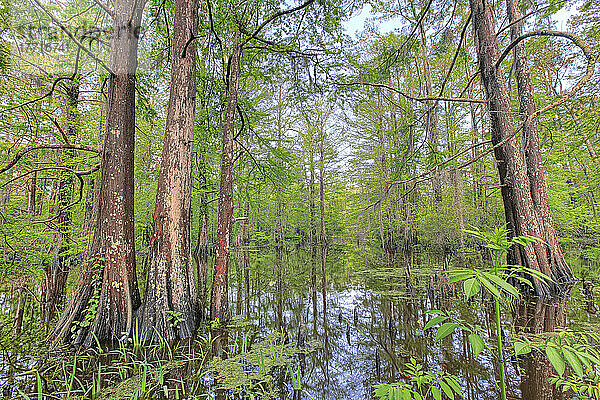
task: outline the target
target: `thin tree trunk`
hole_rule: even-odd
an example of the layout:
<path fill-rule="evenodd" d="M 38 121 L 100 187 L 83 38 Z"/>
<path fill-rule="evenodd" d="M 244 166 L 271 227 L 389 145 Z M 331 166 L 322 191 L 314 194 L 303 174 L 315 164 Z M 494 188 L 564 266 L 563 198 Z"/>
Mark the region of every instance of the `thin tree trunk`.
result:
<path fill-rule="evenodd" d="M 67 308 L 63 313 L 50 336 L 50 340 L 57 344 L 68 341 L 77 346 L 89 347 L 97 343 L 113 343 L 129 335 L 133 324 L 134 312 L 140 302 L 136 274 L 134 224 L 134 181 L 135 95 L 135 74 L 137 67 L 138 34 L 145 1 L 115 0 L 113 31 L 119 33 L 112 36 L 110 65 L 112 72 L 109 81 L 106 133 L 104 140 L 94 233 L 86 264 L 82 269 L 78 286 Z M 70 330 L 75 325 L 75 332 Z"/>
<path fill-rule="evenodd" d="M 250 271 L 249 249 L 250 239 L 249 235 L 250 221 L 249 222 L 250 214 L 250 205 L 247 200 L 245 203 L 245 218 L 243 228 L 243 248 L 244 276 L 245 298 L 245 311 L 246 317 L 250 316 Z"/>
<path fill-rule="evenodd" d="M 160 173 L 158 179 L 154 217 L 154 234 L 151 245 L 150 263 L 145 297 L 137 315 L 142 340 L 151 342 L 181 340 L 192 338 L 198 326 L 199 312 L 196 284 L 191 257 L 191 196 L 192 152 L 196 98 L 195 76 L 196 72 L 196 51 L 195 40 L 198 30 L 198 3 L 193 1 L 175 0 L 170 95 Z"/>
<path fill-rule="evenodd" d="M 439 142 L 438 127 L 438 114 L 435 100 L 426 103 L 428 107 L 426 122 L 426 135 L 428 144 L 430 148 L 430 152 L 435 156 L 438 151 Z M 419 26 L 421 45 L 423 57 L 423 64 L 425 79 L 425 94 L 429 97 L 433 96 L 433 90 L 431 69 L 426 41 L 425 32 L 422 21 Z M 432 182 L 436 201 L 442 201 L 442 179 L 440 173 L 436 171 L 432 178 Z"/>
<path fill-rule="evenodd" d="M 224 118 L 223 136 L 222 140 L 220 193 L 218 205 L 218 227 L 215 266 L 211 298 L 211 319 L 226 323 L 229 319 L 228 290 L 228 273 L 231 233 L 233 222 L 233 145 L 235 130 L 235 120 L 241 63 L 242 47 L 240 43 L 239 32 L 236 32 L 232 51 L 229 62 L 230 68 L 228 79 L 227 96 L 227 103 Z"/>
<path fill-rule="evenodd" d="M 63 173 L 59 181 L 56 201 L 58 216 L 56 222 L 57 230 L 53 236 L 54 244 L 52 262 L 45 267 L 45 274 L 42 284 L 41 307 L 41 315 L 42 323 L 47 332 L 50 328 L 50 323 L 55 318 L 58 306 L 62 303 L 67 277 L 73 261 L 72 256 L 68 254 L 69 247 L 68 243 L 70 239 L 68 231 L 71 220 L 71 211 L 65 208 L 72 202 L 73 184 L 73 176 L 69 173 Z M 65 104 L 66 134 L 69 139 L 77 136 L 77 105 L 79 97 L 79 83 L 75 81 L 67 88 L 67 97 Z M 75 154 L 68 150 L 67 154 L 71 159 Z"/>
<path fill-rule="evenodd" d="M 325 202 L 324 197 L 325 163 L 324 159 L 325 135 L 324 121 L 321 121 L 320 131 L 319 158 L 319 187 L 320 205 L 320 238 L 322 261 L 321 265 L 322 267 L 322 286 L 324 307 L 326 307 L 325 291 L 326 289 L 326 262 L 328 241 L 327 238 L 325 220 Z"/>
<path fill-rule="evenodd" d="M 206 302 L 207 281 L 208 261 L 208 217 L 206 207 L 206 196 L 203 192 L 201 195 L 201 207 L 199 219 L 199 231 L 197 241 L 194 249 L 192 255 L 196 269 L 199 285 L 198 291 L 199 297 L 199 306 L 201 313 L 205 312 Z"/>
<path fill-rule="evenodd" d="M 37 174 L 38 173 L 34 172 L 29 179 L 28 183 L 27 200 L 27 214 L 33 215 L 35 213 L 36 205 L 36 200 L 37 178 Z"/>

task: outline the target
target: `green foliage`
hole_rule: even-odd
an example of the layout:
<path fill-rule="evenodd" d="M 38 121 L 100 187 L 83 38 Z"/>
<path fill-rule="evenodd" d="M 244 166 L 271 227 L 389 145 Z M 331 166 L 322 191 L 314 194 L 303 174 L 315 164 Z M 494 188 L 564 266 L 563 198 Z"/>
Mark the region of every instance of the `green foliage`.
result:
<path fill-rule="evenodd" d="M 300 351 L 290 344 L 285 344 L 285 334 L 273 334 L 266 339 L 253 344 L 250 348 L 246 345 L 239 347 L 240 352 L 225 359 L 214 357 L 211 363 L 210 372 L 215 374 L 216 390 L 228 390 L 233 393 L 258 395 L 262 398 L 277 398 L 277 393 L 273 374 L 282 367 L 289 372 L 294 389 L 301 389 L 301 377 L 298 369 L 292 371 L 293 356 Z"/>
<path fill-rule="evenodd" d="M 560 328 L 554 332 L 532 335 L 522 335 L 514 344 L 516 355 L 527 354 L 535 351 L 544 353 L 557 374 L 550 378 L 550 382 L 562 390 L 571 392 L 578 399 L 599 399 L 598 385 L 600 374 L 600 350 L 596 347 L 600 337 L 596 332 L 581 332 Z"/>
<path fill-rule="evenodd" d="M 405 364 L 403 374 L 410 383 L 382 383 L 374 385 L 374 395 L 380 400 L 427 400 L 431 399 L 438 400 L 442 400 L 442 392 L 448 398 L 452 400 L 462 397 L 462 392 L 460 384 L 456 377 L 446 374 L 441 374 L 423 370 L 423 366 L 411 357 L 408 363 Z"/>

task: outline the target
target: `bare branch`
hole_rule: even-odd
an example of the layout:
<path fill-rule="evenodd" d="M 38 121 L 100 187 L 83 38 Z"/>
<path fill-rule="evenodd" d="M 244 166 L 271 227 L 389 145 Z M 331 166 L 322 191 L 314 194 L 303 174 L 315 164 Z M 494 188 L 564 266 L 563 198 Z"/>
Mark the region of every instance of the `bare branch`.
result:
<path fill-rule="evenodd" d="M 246 45 L 250 40 L 255 39 L 262 29 L 264 29 L 268 24 L 272 22 L 276 19 L 285 15 L 293 13 L 302 9 L 310 5 L 316 1 L 314 0 L 308 0 L 298 6 L 294 7 L 290 9 L 278 12 L 274 14 L 268 18 L 248 37 L 243 41 L 242 46 Z"/>
<path fill-rule="evenodd" d="M 407 99 L 419 102 L 426 102 L 434 100 L 439 101 L 459 102 L 470 103 L 486 103 L 489 101 L 481 99 L 460 98 L 453 98 L 440 96 L 436 96 L 418 97 L 412 96 L 398 89 L 391 86 L 385 84 L 375 83 L 362 82 L 340 83 L 338 81 L 337 85 L 344 86 L 351 86 L 362 85 L 375 87 L 384 88 L 391 90 L 407 98 Z"/>
<path fill-rule="evenodd" d="M 58 144 L 56 145 L 42 145 L 29 147 L 21 149 L 8 164 L 0 169 L 0 174 L 4 173 L 11 168 L 25 155 L 30 152 L 35 151 L 41 149 L 71 149 L 92 152 L 100 154 L 101 150 L 92 146 L 72 144 Z"/>
<path fill-rule="evenodd" d="M 42 100 L 52 95 L 56 88 L 56 87 L 60 81 L 65 80 L 71 80 L 75 78 L 72 76 L 70 77 L 60 77 L 56 79 L 53 83 L 51 88 L 49 92 L 39 97 L 21 104 L 11 107 L 0 110 L 0 113 L 3 113 L 11 111 L 16 109 L 25 107 L 26 106 Z"/>
<path fill-rule="evenodd" d="M 454 67 L 460 51 L 465 35 L 467 29 L 473 15 L 469 12 L 467 19 L 461 31 L 461 36 L 451 64 L 449 68 L 445 78 L 443 82 L 438 96 L 442 96 L 446 85 L 449 79 L 451 73 Z"/>
<path fill-rule="evenodd" d="M 114 12 L 111 10 L 99 0 L 93 0 L 97 5 L 109 15 L 113 18 L 114 18 Z"/>
<path fill-rule="evenodd" d="M 104 69 L 112 75 L 115 73 L 101 60 L 91 51 L 78 40 L 71 31 L 64 26 L 58 18 L 57 18 L 47 9 L 44 6 L 39 0 L 31 0 L 37 4 L 40 9 L 44 11 L 56 25 L 58 25 L 65 34 L 82 50 L 89 56 L 94 60 L 100 64 Z"/>
<path fill-rule="evenodd" d="M 557 106 L 562 104 L 574 96 L 591 78 L 595 71 L 595 65 L 598 58 L 590 47 L 586 44 L 584 40 L 573 34 L 566 32 L 547 30 L 536 30 L 522 35 L 513 41 L 505 50 L 496 62 L 495 67 L 498 68 L 501 63 L 515 46 L 522 41 L 528 38 L 536 36 L 543 36 L 562 37 L 570 40 L 582 50 L 587 60 L 587 67 L 586 74 L 574 85 L 572 89 L 561 97 L 561 98 L 549 105 L 536 111 L 535 116 L 537 116 Z"/>

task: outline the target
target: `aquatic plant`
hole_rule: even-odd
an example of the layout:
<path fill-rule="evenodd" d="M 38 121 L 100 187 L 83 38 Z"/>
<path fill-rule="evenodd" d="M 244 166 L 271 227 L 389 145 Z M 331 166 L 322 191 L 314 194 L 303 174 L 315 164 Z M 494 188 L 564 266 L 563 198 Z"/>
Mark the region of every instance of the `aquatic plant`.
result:
<path fill-rule="evenodd" d="M 277 394 L 274 383 L 274 375 L 289 372 L 293 388 L 297 390 L 301 390 L 301 372 L 298 367 L 295 371 L 291 368 L 296 354 L 304 350 L 299 349 L 287 342 L 285 332 L 276 332 L 265 339 L 253 344 L 248 343 L 248 335 L 241 335 L 242 346 L 231 344 L 231 349 L 236 348 L 244 350 L 236 354 L 230 353 L 228 358 L 224 359 L 216 357 L 211 361 L 210 372 L 214 375 L 215 389 L 224 390 L 234 394 L 255 395 L 262 399 L 276 398 Z"/>
<path fill-rule="evenodd" d="M 514 343 L 515 355 L 523 355 L 536 351 L 545 353 L 548 359 L 556 372 L 550 379 L 551 383 L 564 392 L 568 391 L 575 399 L 600 399 L 600 352 L 596 346 L 600 341 L 600 335 L 594 332 L 578 332 L 560 327 L 557 331 L 534 335 L 530 334 L 523 335 Z M 569 367 L 571 373 L 567 373 L 567 366 Z"/>
<path fill-rule="evenodd" d="M 457 396 L 462 397 L 462 392 L 460 384 L 458 380 L 455 376 L 448 374 L 442 374 L 423 370 L 423 366 L 411 357 L 408 363 L 405 364 L 403 373 L 406 377 L 408 382 L 385 383 L 381 383 L 374 386 L 374 395 L 380 400 L 425 400 L 429 399 L 442 400 L 442 393 L 452 400 Z"/>
<path fill-rule="evenodd" d="M 466 232 L 475 238 L 481 240 L 492 256 L 492 261 L 490 269 L 456 269 L 448 271 L 451 283 L 462 282 L 464 293 L 467 300 L 476 295 L 484 287 L 493 298 L 496 328 L 496 355 L 499 373 L 499 386 L 502 400 L 506 400 L 506 383 L 500 309 L 500 303 L 522 298 L 519 292 L 510 282 L 520 282 L 528 286 L 533 287 L 532 279 L 550 281 L 549 277 L 540 272 L 527 267 L 516 265 L 508 265 L 504 262 L 506 255 L 514 245 L 526 246 L 530 242 L 540 240 L 529 236 L 518 236 L 508 240 L 506 227 L 500 227 L 488 232 L 483 232 L 476 230 L 466 230 Z M 459 328 L 469 331 L 469 342 L 475 354 L 479 354 L 485 347 L 485 343 L 482 337 L 476 332 L 477 328 L 464 324 L 459 321 L 446 322 L 450 317 L 447 313 L 437 310 L 433 310 L 439 315 L 426 323 L 425 330 L 437 324 L 444 322 L 438 329 L 436 336 L 437 341 L 441 340 Z"/>

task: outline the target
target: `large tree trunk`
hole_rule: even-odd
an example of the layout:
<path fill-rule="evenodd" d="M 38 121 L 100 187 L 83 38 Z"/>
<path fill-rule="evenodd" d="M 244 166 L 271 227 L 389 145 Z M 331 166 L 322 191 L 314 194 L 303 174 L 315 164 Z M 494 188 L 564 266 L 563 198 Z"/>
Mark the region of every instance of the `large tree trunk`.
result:
<path fill-rule="evenodd" d="M 523 137 L 526 168 L 533 203 L 541 230 L 541 237 L 547 245 L 546 252 L 553 279 L 558 279 L 558 282 L 569 281 L 573 280 L 573 274 L 566 262 L 558 242 L 552 217 L 549 206 L 548 191 L 542 164 L 537 116 L 535 115 L 536 107 L 533 92 L 533 87 L 528 69 L 526 49 L 523 42 L 519 42 L 513 50 L 514 60 L 514 71 L 516 76 L 520 106 L 523 123 Z M 507 0 L 507 10 L 510 23 L 515 22 L 511 27 L 511 39 L 516 40 L 522 33 L 522 22 L 518 22 L 521 18 L 521 13 L 517 0 Z"/>
<path fill-rule="evenodd" d="M 66 282 L 73 258 L 68 253 L 69 248 L 68 243 L 70 239 L 68 231 L 71 220 L 71 211 L 65 208 L 72 202 L 73 182 L 73 177 L 71 173 L 63 173 L 59 181 L 56 204 L 59 215 L 56 221 L 57 230 L 54 235 L 53 261 L 45 267 L 45 275 L 42 283 L 41 314 L 42 323 L 47 332 L 50 328 L 50 323 L 55 318 L 58 307 L 63 300 Z M 65 103 L 66 135 L 70 139 L 77 135 L 77 105 L 79 97 L 79 83 L 74 81 L 67 88 L 67 97 Z M 68 150 L 67 155 L 72 158 L 75 154 Z"/>
<path fill-rule="evenodd" d="M 218 204 L 218 226 L 215 265 L 211 298 L 211 319 L 225 322 L 229 320 L 228 289 L 228 273 L 231 233 L 233 222 L 233 149 L 235 129 L 235 118 L 241 63 L 242 46 L 239 42 L 239 32 L 236 32 L 232 51 L 229 62 L 229 72 L 227 92 L 227 103 L 224 117 L 222 147 L 220 194 Z"/>
<path fill-rule="evenodd" d="M 78 286 L 67 308 L 60 318 L 49 339 L 56 343 L 67 341 L 77 346 L 91 347 L 97 340 L 101 343 L 111 343 L 128 336 L 131 331 L 135 310 L 140 302 L 136 277 L 134 223 L 133 207 L 134 203 L 134 150 L 135 128 L 135 74 L 137 66 L 138 37 L 144 1 L 116 0 L 115 4 L 112 39 L 110 65 L 112 72 L 110 76 L 107 110 L 106 133 L 104 139 L 94 232 L 86 264 L 82 269 Z"/>
<path fill-rule="evenodd" d="M 543 239 L 543 229 L 539 224 L 523 159 L 523 155 L 515 135 L 515 130 L 510 101 L 501 66 L 496 68 L 495 64 L 499 56 L 498 45 L 496 40 L 492 10 L 486 0 L 470 0 L 474 30 L 477 37 L 477 50 L 482 81 L 485 91 L 490 113 L 492 141 L 495 147 L 494 151 L 500 178 L 501 190 L 505 213 L 511 236 L 527 235 Z M 515 246 L 509 255 L 509 263 L 521 265 L 540 271 L 551 277 L 553 282 L 543 282 L 533 278 L 534 294 L 545 297 L 552 297 L 564 292 L 566 283 L 572 281 L 572 275 L 566 274 L 561 270 L 557 269 L 547 251 L 547 246 L 541 242 L 529 243 L 526 247 Z"/>
<path fill-rule="evenodd" d="M 195 40 L 198 30 L 198 3 L 193 1 L 175 0 L 172 51 L 173 56 L 170 89 L 170 97 L 166 123 L 165 141 L 163 147 L 161 166 L 158 182 L 154 218 L 154 234 L 151 245 L 150 264 L 145 297 L 138 313 L 139 327 L 142 340 L 156 342 L 162 339 L 169 341 L 189 339 L 194 336 L 198 323 L 198 299 L 193 266 L 191 260 L 191 239 L 190 234 L 191 212 L 191 193 L 192 151 L 196 97 L 195 79 L 196 69 L 196 51 Z"/>

